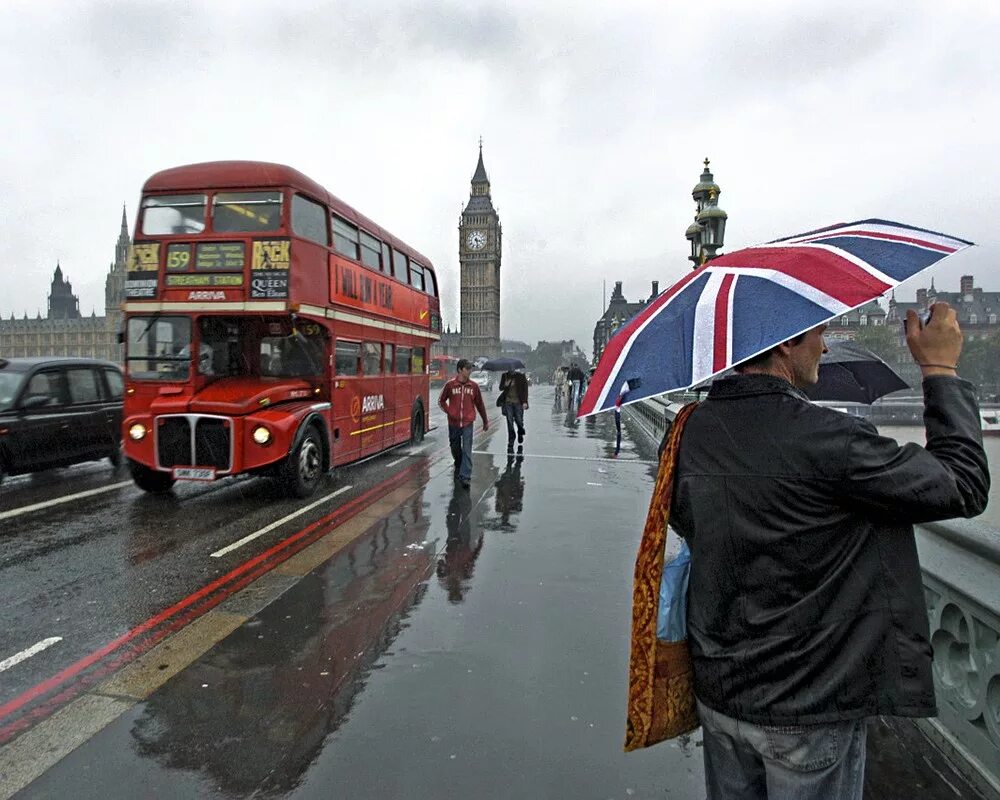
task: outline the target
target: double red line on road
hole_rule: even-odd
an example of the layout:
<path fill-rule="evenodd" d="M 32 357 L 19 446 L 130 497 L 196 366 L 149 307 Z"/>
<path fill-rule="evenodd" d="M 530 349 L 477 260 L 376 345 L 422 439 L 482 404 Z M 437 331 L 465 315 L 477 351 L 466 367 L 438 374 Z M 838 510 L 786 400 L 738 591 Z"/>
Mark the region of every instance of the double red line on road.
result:
<path fill-rule="evenodd" d="M 204 614 L 255 580 L 273 569 L 326 534 L 329 527 L 343 523 L 426 467 L 425 463 L 419 462 L 404 469 L 232 570 L 42 682 L 34 686 L 0 707 L 0 745 L 5 744 L 24 729 L 49 716 L 66 703 L 74 699 L 103 678 L 133 661 L 168 636 Z M 12 718 L 32 703 L 66 684 L 74 678 L 78 680 L 16 718 Z"/>

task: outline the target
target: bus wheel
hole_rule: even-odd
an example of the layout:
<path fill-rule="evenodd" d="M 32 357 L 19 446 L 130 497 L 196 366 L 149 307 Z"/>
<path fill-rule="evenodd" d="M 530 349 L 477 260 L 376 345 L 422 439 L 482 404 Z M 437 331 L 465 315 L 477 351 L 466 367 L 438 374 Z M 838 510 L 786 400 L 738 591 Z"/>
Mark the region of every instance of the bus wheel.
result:
<path fill-rule="evenodd" d="M 313 493 L 323 474 L 323 455 L 321 442 L 315 426 L 310 426 L 294 451 L 290 453 L 283 466 L 282 480 L 288 494 L 300 498 L 308 497 Z"/>
<path fill-rule="evenodd" d="M 134 461 L 129 460 L 129 467 L 134 482 L 141 489 L 149 493 L 158 494 L 168 492 L 176 482 L 170 474 L 150 469 Z"/>
<path fill-rule="evenodd" d="M 423 409 L 419 407 L 413 412 L 411 423 L 411 442 L 417 444 L 423 441 L 425 433 Z"/>

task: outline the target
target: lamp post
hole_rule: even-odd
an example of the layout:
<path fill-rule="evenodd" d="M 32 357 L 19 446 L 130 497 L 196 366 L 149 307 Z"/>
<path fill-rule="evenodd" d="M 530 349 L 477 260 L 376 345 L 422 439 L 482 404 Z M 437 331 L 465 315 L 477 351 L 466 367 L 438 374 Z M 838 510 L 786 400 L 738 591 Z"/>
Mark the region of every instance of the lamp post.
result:
<path fill-rule="evenodd" d="M 714 181 L 713 175 L 709 170 L 709 158 L 704 160 L 704 169 L 699 182 L 692 191 L 692 196 L 696 203 L 696 213 L 694 222 L 688 227 L 685 236 L 689 240 L 691 251 L 689 258 L 696 269 L 718 254 L 718 250 L 723 247 L 726 223 L 728 216 L 725 211 L 718 206 L 718 196 L 722 191 Z"/>

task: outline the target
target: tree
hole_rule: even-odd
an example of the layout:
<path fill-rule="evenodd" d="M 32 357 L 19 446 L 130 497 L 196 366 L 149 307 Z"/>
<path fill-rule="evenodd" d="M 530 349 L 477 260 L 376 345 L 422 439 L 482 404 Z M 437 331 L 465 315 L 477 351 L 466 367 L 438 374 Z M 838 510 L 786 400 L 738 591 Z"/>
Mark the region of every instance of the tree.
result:
<path fill-rule="evenodd" d="M 966 339 L 960 358 L 960 375 L 977 386 L 981 397 L 996 395 L 1000 389 L 1000 331 L 986 338 Z"/>

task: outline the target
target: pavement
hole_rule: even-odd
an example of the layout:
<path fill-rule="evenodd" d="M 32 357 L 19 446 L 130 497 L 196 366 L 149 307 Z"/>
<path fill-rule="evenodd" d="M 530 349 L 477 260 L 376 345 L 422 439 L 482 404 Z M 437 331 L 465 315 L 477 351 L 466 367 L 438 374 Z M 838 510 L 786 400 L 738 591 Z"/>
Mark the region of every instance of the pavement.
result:
<path fill-rule="evenodd" d="M 37 777 L 25 772 L 17 798 L 205 798 L 288 797 L 301 798 L 704 798 L 700 733 L 632 754 L 623 753 L 632 569 L 656 467 L 626 434 L 616 457 L 614 421 L 607 414 L 581 421 L 554 403 L 551 387 L 535 387 L 523 447 L 508 454 L 504 430 L 477 435 L 472 486 L 464 491 L 452 478 L 443 430 L 430 443 L 439 452 L 392 491 L 244 589 L 79 700 L 76 715 L 90 714 L 92 731 L 69 748 L 71 716 L 58 714 L 12 742 L 23 756 L 51 751 L 53 765 Z M 977 797 L 913 725 L 872 721 L 866 797 L 938 800 Z"/>

